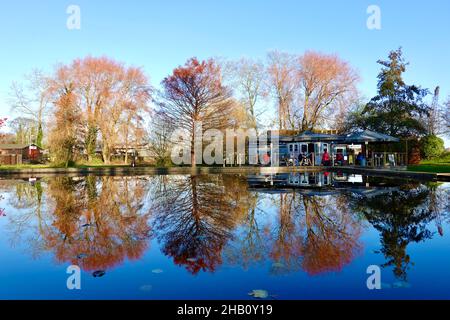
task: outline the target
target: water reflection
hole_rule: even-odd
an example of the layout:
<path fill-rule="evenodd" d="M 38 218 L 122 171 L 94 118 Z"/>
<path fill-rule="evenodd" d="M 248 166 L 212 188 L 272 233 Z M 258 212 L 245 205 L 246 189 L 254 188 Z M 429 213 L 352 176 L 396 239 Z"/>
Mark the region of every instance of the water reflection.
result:
<path fill-rule="evenodd" d="M 306 173 L 269 176 L 210 175 L 206 176 L 90 177 L 76 178 L 61 177 L 32 181 L 1 181 L 0 186 L 10 206 L 7 229 L 11 245 L 16 246 L 25 243 L 32 256 L 38 258 L 42 253 L 51 252 L 58 263 L 78 264 L 83 270 L 98 274 L 116 267 L 128 260 L 139 260 L 147 250 L 160 250 L 176 264 L 193 274 L 204 272 L 216 272 L 222 265 L 237 266 L 248 269 L 256 265 L 269 265 L 270 273 L 277 275 L 303 271 L 311 275 L 339 272 L 363 253 L 364 246 L 361 237 L 367 227 L 371 226 L 380 234 L 380 251 L 385 261 L 383 267 L 391 269 L 399 280 L 406 281 L 414 259 L 408 253 L 408 244 L 422 242 L 443 234 L 443 225 L 449 222 L 449 190 L 436 183 L 422 183 L 334 173 Z M 159 243 L 159 248 L 149 248 L 152 239 Z"/>
<path fill-rule="evenodd" d="M 156 179 L 152 195 L 154 217 L 152 221 L 158 239 L 162 244 L 162 249 L 165 254 L 173 258 L 174 263 L 185 266 L 194 275 L 200 271 L 214 271 L 222 262 L 221 252 L 226 243 L 232 236 L 232 232 L 243 216 L 247 211 L 252 200 L 247 188 L 245 179 L 233 176 L 164 176 Z"/>
<path fill-rule="evenodd" d="M 33 256 L 37 256 L 46 251 L 52 251 L 57 262 L 74 264 L 78 265 L 86 271 L 103 271 L 118 265 L 126 259 L 139 259 L 148 247 L 148 240 L 150 236 L 150 227 L 147 222 L 151 211 L 143 205 L 148 186 L 147 181 L 129 178 L 98 177 L 77 178 L 52 178 L 45 183 L 45 205 L 42 200 L 43 187 L 41 182 L 29 184 L 25 183 L 15 183 L 15 197 L 10 197 L 10 204 L 15 208 L 24 210 L 19 210 L 10 216 L 10 229 L 14 244 L 25 240 L 32 249 Z M 23 232 L 31 229 L 31 238 L 29 232 Z"/>

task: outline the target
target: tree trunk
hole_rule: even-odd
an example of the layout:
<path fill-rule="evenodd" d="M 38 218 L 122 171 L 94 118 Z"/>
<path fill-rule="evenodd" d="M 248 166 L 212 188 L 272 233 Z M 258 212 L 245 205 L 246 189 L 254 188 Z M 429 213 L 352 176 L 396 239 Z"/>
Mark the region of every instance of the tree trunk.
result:
<path fill-rule="evenodd" d="M 196 168 L 197 164 L 196 163 L 196 158 L 195 141 L 195 134 L 194 134 L 191 140 L 191 166 L 192 168 Z"/>
<path fill-rule="evenodd" d="M 103 145 L 102 152 L 103 160 L 106 165 L 109 165 L 111 162 L 111 155 L 109 146 L 104 142 Z"/>
<path fill-rule="evenodd" d="M 94 125 L 90 124 L 88 126 L 88 131 L 85 143 L 86 150 L 88 157 L 88 162 L 92 162 L 95 155 L 96 144 L 97 138 L 97 129 Z"/>

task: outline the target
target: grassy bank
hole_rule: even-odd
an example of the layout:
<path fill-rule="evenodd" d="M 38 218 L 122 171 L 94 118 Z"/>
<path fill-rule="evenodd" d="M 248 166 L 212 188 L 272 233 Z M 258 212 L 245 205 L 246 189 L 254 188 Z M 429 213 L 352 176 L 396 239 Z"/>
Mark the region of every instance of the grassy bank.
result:
<path fill-rule="evenodd" d="M 66 168 L 64 166 L 52 165 L 53 164 L 37 165 L 25 164 L 23 165 L 1 165 L 0 167 L 0 171 L 3 170 L 17 170 L 38 169 L 62 169 Z M 78 169 L 93 168 L 113 168 L 130 167 L 129 165 L 119 164 L 106 165 L 96 164 L 79 164 L 81 165 L 70 166 L 69 169 L 72 168 Z"/>
<path fill-rule="evenodd" d="M 431 160 L 423 160 L 420 164 L 420 165 L 409 166 L 408 169 L 409 171 L 422 172 L 445 173 L 450 173 L 450 153 L 446 153 L 446 154 L 439 158 Z"/>
<path fill-rule="evenodd" d="M 447 165 L 443 164 L 420 164 L 422 165 L 408 166 L 408 171 L 420 172 L 439 173 L 450 173 L 450 164 Z"/>

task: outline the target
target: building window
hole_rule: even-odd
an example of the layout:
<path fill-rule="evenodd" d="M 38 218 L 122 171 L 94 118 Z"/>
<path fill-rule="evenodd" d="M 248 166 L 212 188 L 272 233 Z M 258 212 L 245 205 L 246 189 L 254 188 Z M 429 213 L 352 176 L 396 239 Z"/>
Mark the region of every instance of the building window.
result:
<path fill-rule="evenodd" d="M 301 149 L 301 151 L 303 154 L 308 153 L 308 145 L 304 144 L 302 144 Z"/>

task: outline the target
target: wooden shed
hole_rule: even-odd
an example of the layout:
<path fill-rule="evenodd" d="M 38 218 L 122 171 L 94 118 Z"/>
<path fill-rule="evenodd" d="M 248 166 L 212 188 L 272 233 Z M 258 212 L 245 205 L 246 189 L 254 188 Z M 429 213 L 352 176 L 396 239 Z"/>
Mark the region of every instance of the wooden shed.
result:
<path fill-rule="evenodd" d="M 34 144 L 0 144 L 0 164 L 5 165 L 13 165 L 25 163 L 37 162 L 41 159 L 42 155 L 42 149 Z"/>

